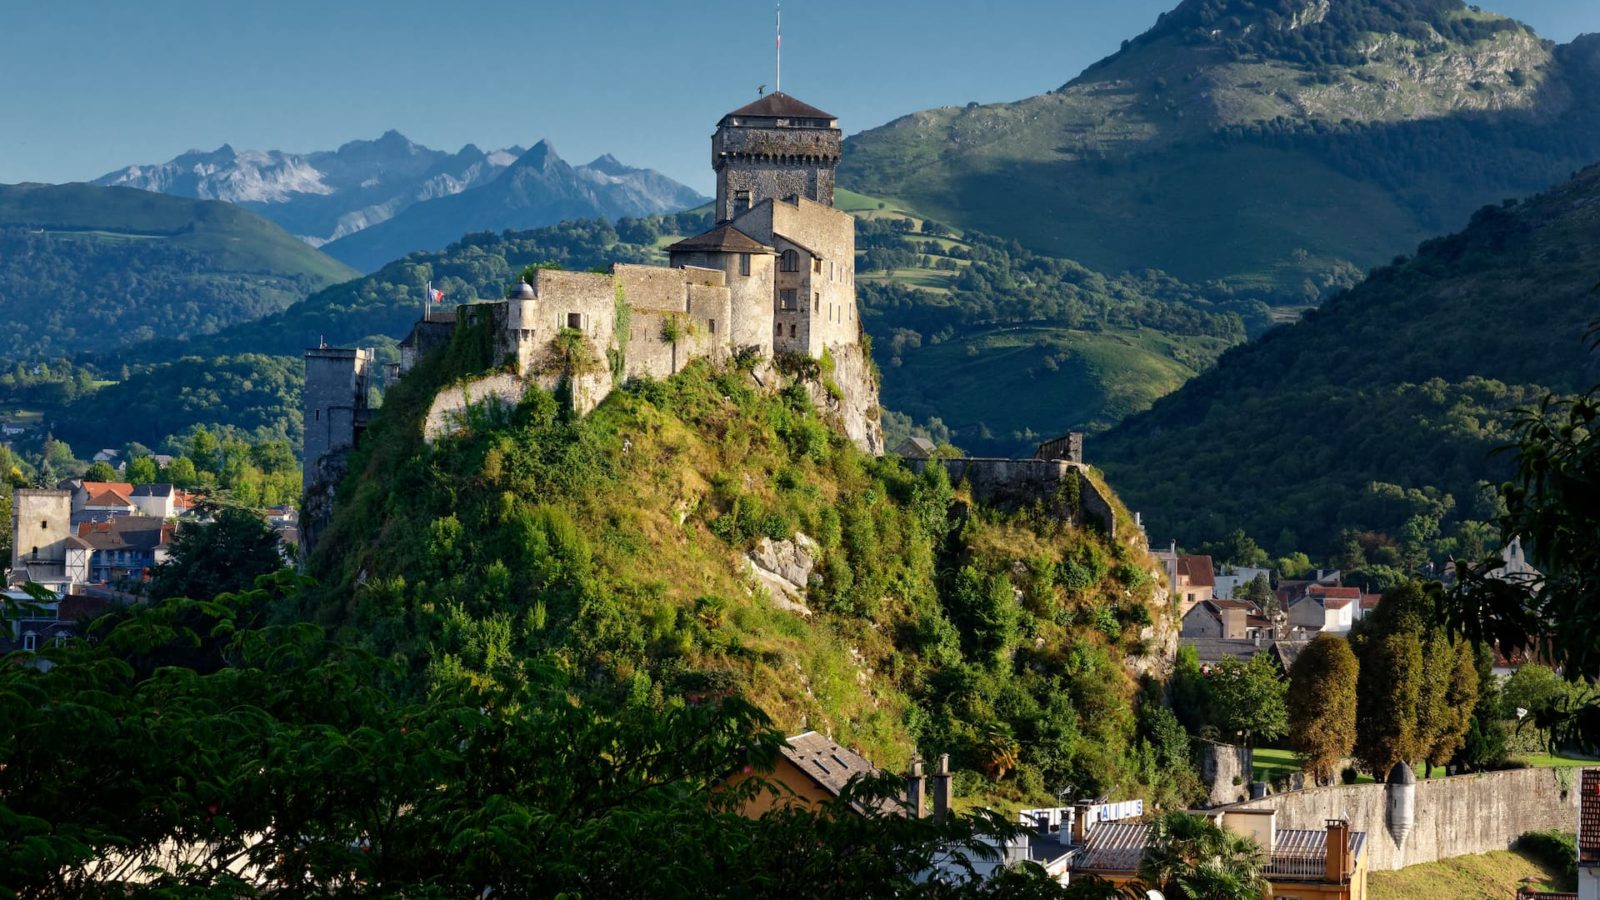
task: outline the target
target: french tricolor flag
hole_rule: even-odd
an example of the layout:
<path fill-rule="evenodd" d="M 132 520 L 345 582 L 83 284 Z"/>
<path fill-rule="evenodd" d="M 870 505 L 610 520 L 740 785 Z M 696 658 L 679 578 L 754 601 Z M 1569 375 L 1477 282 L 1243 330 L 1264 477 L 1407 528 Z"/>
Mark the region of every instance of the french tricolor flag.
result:
<path fill-rule="evenodd" d="M 429 281 L 427 290 L 430 301 L 436 303 L 442 302 L 445 295 L 443 291 L 434 288 Z"/>

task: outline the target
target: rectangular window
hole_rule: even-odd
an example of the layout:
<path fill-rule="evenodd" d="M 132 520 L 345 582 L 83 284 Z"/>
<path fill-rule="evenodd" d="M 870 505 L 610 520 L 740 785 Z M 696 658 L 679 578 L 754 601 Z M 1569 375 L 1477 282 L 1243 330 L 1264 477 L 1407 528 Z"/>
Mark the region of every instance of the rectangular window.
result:
<path fill-rule="evenodd" d="M 814 312 L 821 312 L 820 301 L 820 293 L 814 293 Z"/>
<path fill-rule="evenodd" d="M 320 421 L 321 417 L 321 412 L 320 408 L 315 411 L 315 421 Z"/>
<path fill-rule="evenodd" d="M 751 255 L 748 253 L 741 253 L 739 261 L 739 274 L 743 276 L 749 276 L 751 273 Z"/>
<path fill-rule="evenodd" d="M 582 313 L 567 313 L 567 328 L 582 329 Z"/>
<path fill-rule="evenodd" d="M 789 337 L 792 339 L 796 337 L 796 326 L 792 323 L 789 328 Z"/>
<path fill-rule="evenodd" d="M 37 647 L 37 635 L 31 631 L 23 635 L 23 650 L 29 652 L 35 651 Z"/>
<path fill-rule="evenodd" d="M 735 190 L 733 198 L 733 216 L 737 217 L 750 209 L 751 201 L 751 192 L 747 190 Z"/>
<path fill-rule="evenodd" d="M 716 333 L 716 323 L 715 319 L 709 319 L 709 330 L 710 334 L 715 335 Z"/>
<path fill-rule="evenodd" d="M 783 289 L 779 291 L 780 299 L 780 310 L 792 311 L 797 309 L 797 291 L 794 289 Z"/>
<path fill-rule="evenodd" d="M 813 272 L 817 273 L 821 273 L 822 269 L 822 259 L 814 257 L 813 260 Z"/>

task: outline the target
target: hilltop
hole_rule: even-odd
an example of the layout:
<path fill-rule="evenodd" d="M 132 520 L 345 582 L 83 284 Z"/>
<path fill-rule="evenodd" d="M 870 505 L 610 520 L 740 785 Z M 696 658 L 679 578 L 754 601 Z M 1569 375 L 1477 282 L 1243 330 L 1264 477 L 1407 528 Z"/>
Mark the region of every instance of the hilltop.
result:
<path fill-rule="evenodd" d="M 515 410 L 485 408 L 457 435 L 426 445 L 421 423 L 436 390 L 491 367 L 480 339 L 466 329 L 393 387 L 337 492 L 332 525 L 323 532 L 308 568 L 323 587 L 293 618 L 309 617 L 358 639 L 437 689 L 517 676 L 525 660 L 553 659 L 590 698 L 747 696 L 786 730 L 821 729 L 887 767 L 903 766 L 911 750 L 951 752 L 957 764 L 982 772 L 961 793 L 1040 799 L 1065 782 L 1119 794 L 1151 788 L 1171 803 L 1184 802 L 1186 786 L 1170 783 L 1136 730 L 1135 686 L 1123 663 L 1167 617 L 1146 552 L 1085 525 L 1067 525 L 1041 509 L 1007 514 L 975 504 L 937 468 L 918 476 L 896 460 L 865 455 L 819 417 L 801 384 L 767 369 L 758 381 L 743 367 L 696 363 L 668 380 L 631 382 L 582 419 L 564 412 L 561 400 L 534 387 Z M 807 610 L 775 601 L 751 573 L 751 557 L 776 557 Z"/>
<path fill-rule="evenodd" d="M 1523 25 L 1452 0 L 1185 0 L 1148 31 L 1053 92 L 1011 103 L 947 107 L 915 113 L 848 139 L 840 172 L 841 183 L 872 194 L 899 198 L 941 220 L 1018 240 L 1035 251 L 1072 258 L 1100 271 L 1158 268 L 1196 284 L 1216 280 L 1269 293 L 1278 305 L 1306 304 L 1356 282 L 1363 270 L 1463 220 L 1477 206 L 1542 190 L 1600 157 L 1600 36 L 1586 36 L 1560 47 L 1540 39 Z"/>
<path fill-rule="evenodd" d="M 129 189 L 90 185 L 0 185 L 0 332 L 0 352 L 13 359 L 106 352 L 141 341 L 191 338 L 284 309 L 309 294 L 358 274 L 256 215 L 225 203 L 184 199 Z"/>
<path fill-rule="evenodd" d="M 1547 391 L 1571 394 L 1600 381 L 1600 357 L 1586 349 L 1584 334 L 1597 313 L 1595 286 L 1600 274 L 1600 166 L 1524 202 L 1483 207 L 1458 234 L 1431 240 L 1304 318 L 1224 354 L 1215 367 L 1100 438 L 1096 453 L 1135 509 L 1143 509 L 1152 534 L 1194 544 L 1241 528 L 1276 551 L 1329 552 L 1345 528 L 1423 540 L 1434 525 L 1447 536 L 1465 523 L 1491 521 L 1496 513 L 1491 486 L 1506 477 L 1509 460 L 1490 452 L 1507 440 L 1514 409 L 1535 404 Z"/>

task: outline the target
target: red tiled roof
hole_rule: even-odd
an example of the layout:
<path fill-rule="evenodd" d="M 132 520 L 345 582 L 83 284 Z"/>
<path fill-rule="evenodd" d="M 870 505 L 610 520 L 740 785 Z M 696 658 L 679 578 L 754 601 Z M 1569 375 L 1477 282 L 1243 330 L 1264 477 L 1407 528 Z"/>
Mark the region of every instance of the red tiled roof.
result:
<path fill-rule="evenodd" d="M 1360 600 L 1360 608 L 1364 610 L 1369 610 L 1375 608 L 1382 599 L 1382 593 L 1362 593 Z"/>
<path fill-rule="evenodd" d="M 1343 587 L 1317 584 L 1313 584 L 1307 588 L 1307 595 L 1314 597 L 1323 597 L 1353 600 L 1358 600 L 1363 595 L 1359 587 Z"/>
<path fill-rule="evenodd" d="M 124 507 L 133 505 L 127 493 L 120 493 L 116 490 L 109 488 L 97 491 L 91 491 L 85 501 L 85 507 L 105 507 L 109 506 Z"/>
<path fill-rule="evenodd" d="M 1324 598 L 1321 603 L 1325 609 L 1334 610 L 1342 609 L 1354 602 L 1356 602 L 1356 598 L 1342 597 L 1340 598 Z"/>
<path fill-rule="evenodd" d="M 61 599 L 57 608 L 57 619 L 63 621 L 79 621 L 96 617 L 115 606 L 112 602 L 103 598 L 77 594 L 69 594 Z"/>
<path fill-rule="evenodd" d="M 1203 587 L 1214 587 L 1214 569 L 1211 557 L 1203 555 L 1195 556 L 1185 556 L 1179 555 L 1176 560 L 1176 571 L 1179 579 L 1188 578 L 1188 586 Z"/>

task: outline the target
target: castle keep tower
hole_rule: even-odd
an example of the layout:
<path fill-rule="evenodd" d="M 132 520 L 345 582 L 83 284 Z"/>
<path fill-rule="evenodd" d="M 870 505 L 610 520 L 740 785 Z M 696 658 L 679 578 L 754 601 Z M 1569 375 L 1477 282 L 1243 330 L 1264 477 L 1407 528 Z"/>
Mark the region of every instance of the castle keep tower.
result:
<path fill-rule="evenodd" d="M 762 201 L 798 197 L 833 206 L 836 167 L 839 162 L 842 136 L 835 116 L 780 92 L 775 92 L 723 116 L 712 139 L 712 165 L 717 174 L 716 222 L 727 223 Z"/>

